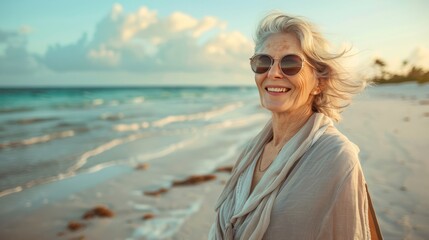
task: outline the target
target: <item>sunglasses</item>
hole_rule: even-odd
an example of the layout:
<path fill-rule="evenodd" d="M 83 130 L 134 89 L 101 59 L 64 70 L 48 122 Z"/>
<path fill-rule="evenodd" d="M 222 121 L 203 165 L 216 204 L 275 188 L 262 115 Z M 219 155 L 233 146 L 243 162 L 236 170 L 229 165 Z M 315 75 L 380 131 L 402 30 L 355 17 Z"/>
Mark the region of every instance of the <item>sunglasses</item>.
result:
<path fill-rule="evenodd" d="M 290 54 L 285 56 L 280 59 L 279 65 L 282 71 L 285 75 L 292 76 L 300 72 L 303 66 L 305 60 L 299 56 L 294 54 Z M 276 59 L 275 59 L 269 55 L 265 54 L 257 54 L 250 58 L 250 64 L 253 71 L 258 74 L 267 73 L 273 65 Z"/>

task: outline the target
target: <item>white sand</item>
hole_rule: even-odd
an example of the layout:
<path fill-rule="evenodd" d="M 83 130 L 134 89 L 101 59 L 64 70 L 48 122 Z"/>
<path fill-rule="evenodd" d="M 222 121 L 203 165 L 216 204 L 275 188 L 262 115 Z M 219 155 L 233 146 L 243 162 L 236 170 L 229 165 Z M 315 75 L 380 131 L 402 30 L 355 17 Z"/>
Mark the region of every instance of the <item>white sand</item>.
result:
<path fill-rule="evenodd" d="M 172 180 L 208 169 L 204 159 L 213 159 L 213 155 L 218 154 L 217 149 L 232 149 L 227 147 L 238 145 L 236 149 L 250 136 L 255 134 L 265 124 L 262 118 L 247 124 L 237 123 L 219 130 L 214 126 L 212 131 L 208 131 L 191 147 L 187 147 L 152 162 L 147 170 L 140 171 L 125 167 L 109 168 L 100 172 L 34 188 L 0 198 L 0 239 L 80 239 L 152 239 L 205 239 L 214 217 L 213 206 L 229 175 L 225 173 L 216 173 L 216 180 L 198 185 L 171 188 L 168 192 L 158 197 L 145 196 L 142 192 L 171 184 Z M 344 113 L 344 120 L 338 127 L 361 148 L 361 161 L 385 239 L 429 239 L 429 145 L 429 86 L 419 87 L 411 85 L 380 87 L 370 89 L 368 93 L 358 97 Z M 82 213 L 99 204 L 107 205 L 116 215 L 112 218 L 97 218 L 89 220 L 81 220 Z M 86 224 L 85 228 L 73 232 L 66 229 L 68 222 L 74 220 Z M 230 153 L 213 164 L 212 169 L 217 165 L 227 165 L 233 162 L 235 151 Z M 85 185 L 91 183 L 87 189 L 72 190 L 71 186 Z M 142 220 L 142 216 L 147 213 L 153 213 L 155 217 L 149 220 Z M 204 145 L 203 138 L 215 138 L 208 141 L 216 145 Z M 103 181 L 103 174 L 117 176 Z M 61 193 L 62 200 L 55 200 L 55 192 Z M 172 167 L 170 159 L 176 158 L 178 162 Z"/>
<path fill-rule="evenodd" d="M 414 85 L 405 85 L 403 86 L 388 86 L 370 90 L 367 94 L 360 96 L 344 114 L 345 121 L 341 126 L 345 134 L 361 148 L 361 159 L 364 172 L 369 186 L 385 239 L 429 239 L 429 175 L 429 85 L 419 88 Z"/>

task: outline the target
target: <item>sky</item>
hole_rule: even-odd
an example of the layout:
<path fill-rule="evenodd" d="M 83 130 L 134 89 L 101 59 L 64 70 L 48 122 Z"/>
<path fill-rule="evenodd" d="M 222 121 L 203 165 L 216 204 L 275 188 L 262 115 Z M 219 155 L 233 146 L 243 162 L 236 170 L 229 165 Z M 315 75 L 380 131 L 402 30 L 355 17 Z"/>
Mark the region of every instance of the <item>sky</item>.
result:
<path fill-rule="evenodd" d="M 270 11 L 279 10 L 288 14 L 302 16 L 314 23 L 331 43 L 333 51 L 352 48 L 344 62 L 346 69 L 356 77 L 367 77 L 374 71 L 373 60 L 379 58 L 385 62 L 389 71 L 400 73 L 407 70 L 402 64 L 405 59 L 409 64 L 429 69 L 429 1 L 423 0 L 368 0 L 354 1 L 326 0 L 312 1 L 272 0 L 228 1 L 224 0 L 210 1 L 172 0 L 87 1 L 79 0 L 69 1 L 31 0 L 23 1 L 1 0 L 0 5 L 0 87 L 15 86 L 113 86 L 159 85 L 254 85 L 253 75 L 248 60 L 253 54 L 253 34 L 259 20 Z"/>

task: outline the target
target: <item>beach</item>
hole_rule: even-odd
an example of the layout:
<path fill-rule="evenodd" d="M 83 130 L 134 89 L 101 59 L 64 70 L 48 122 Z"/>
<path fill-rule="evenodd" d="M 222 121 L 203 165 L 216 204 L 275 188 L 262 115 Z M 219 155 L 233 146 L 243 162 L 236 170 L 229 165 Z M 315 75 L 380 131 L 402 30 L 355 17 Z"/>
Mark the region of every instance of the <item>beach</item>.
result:
<path fill-rule="evenodd" d="M 43 90 L 3 90 L 11 94 L 1 94 L 2 102 L 8 103 L 0 111 L 0 169 L 0 239 L 206 239 L 215 215 L 214 207 L 218 197 L 230 175 L 229 170 L 245 144 L 260 131 L 271 115 L 260 107 L 257 90 L 253 87 L 205 88 L 178 88 L 152 88 L 111 90 L 107 89 Z M 386 239 L 429 239 L 429 161 L 429 85 L 398 84 L 372 87 L 356 97 L 343 114 L 343 121 L 336 125 L 348 138 L 360 147 L 360 160 L 383 234 Z"/>

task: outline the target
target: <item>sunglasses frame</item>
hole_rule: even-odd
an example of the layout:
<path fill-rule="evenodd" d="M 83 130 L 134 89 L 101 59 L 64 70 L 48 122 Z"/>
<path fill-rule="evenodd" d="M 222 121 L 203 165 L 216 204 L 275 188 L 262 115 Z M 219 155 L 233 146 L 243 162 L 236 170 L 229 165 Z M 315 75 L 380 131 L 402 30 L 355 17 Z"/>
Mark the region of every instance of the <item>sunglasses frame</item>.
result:
<path fill-rule="evenodd" d="M 270 55 L 266 54 L 256 54 L 249 58 L 252 71 L 257 74 L 263 74 L 267 72 L 271 69 L 275 62 L 275 60 L 280 60 L 278 63 L 282 73 L 287 76 L 293 76 L 297 74 L 301 71 L 304 66 L 304 62 L 306 62 L 308 63 L 304 58 L 299 55 L 295 54 L 287 54 L 280 58 L 274 58 Z M 300 68 L 298 72 L 294 74 L 286 74 L 283 70 L 281 66 L 281 63 L 284 58 L 290 56 L 298 57 L 301 61 L 301 65 Z M 261 73 L 256 72 L 253 68 L 252 65 L 252 60 L 253 62 L 256 57 L 260 57 L 258 56 L 267 56 L 271 61 L 270 65 L 267 70 Z M 311 64 L 310 65 L 311 67 Z"/>

